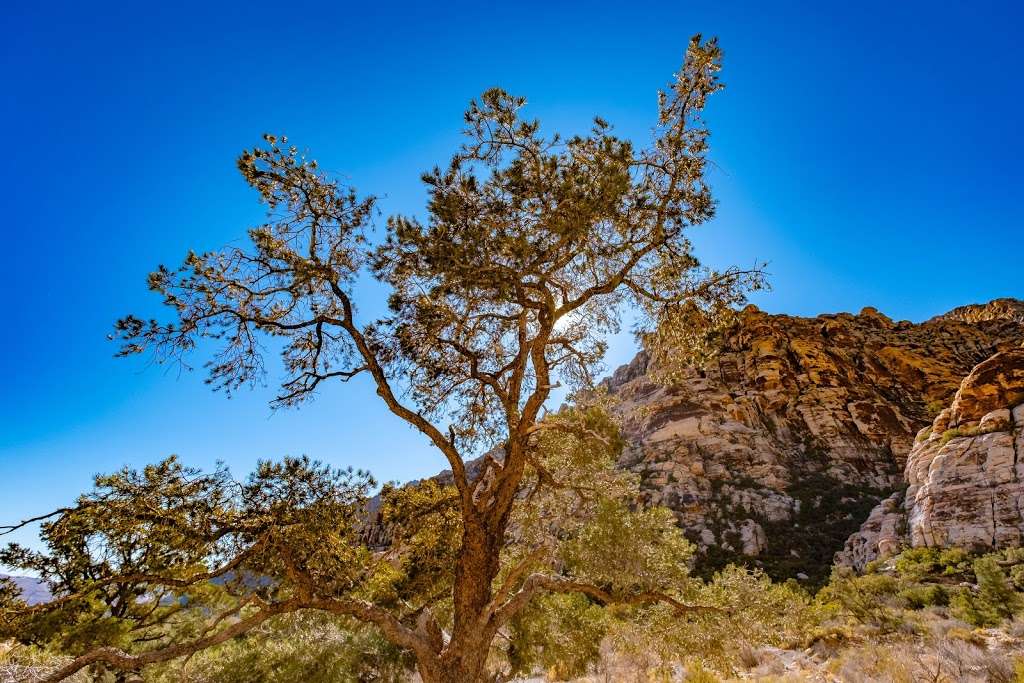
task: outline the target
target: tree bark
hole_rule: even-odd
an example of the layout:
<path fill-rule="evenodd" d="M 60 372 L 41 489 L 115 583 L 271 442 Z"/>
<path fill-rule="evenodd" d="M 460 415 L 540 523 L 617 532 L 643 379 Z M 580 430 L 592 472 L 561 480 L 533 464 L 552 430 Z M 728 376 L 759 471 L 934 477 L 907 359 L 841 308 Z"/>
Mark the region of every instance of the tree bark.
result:
<path fill-rule="evenodd" d="M 493 636 L 489 610 L 492 597 L 492 584 L 500 569 L 500 553 L 504 543 L 508 517 L 507 512 L 492 507 L 486 513 L 464 517 L 462 551 L 456 566 L 453 591 L 454 611 L 451 638 L 434 662 L 419 662 L 418 670 L 425 683 L 475 683 L 485 680 L 487 658 Z"/>

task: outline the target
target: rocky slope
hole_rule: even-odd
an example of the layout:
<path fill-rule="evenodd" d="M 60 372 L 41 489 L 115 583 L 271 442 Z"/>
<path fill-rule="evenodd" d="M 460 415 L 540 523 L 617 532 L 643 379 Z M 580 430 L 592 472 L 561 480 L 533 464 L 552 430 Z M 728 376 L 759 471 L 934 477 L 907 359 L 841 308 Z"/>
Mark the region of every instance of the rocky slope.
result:
<path fill-rule="evenodd" d="M 669 388 L 656 383 L 643 353 L 617 371 L 605 384 L 618 402 L 629 443 L 621 464 L 640 475 L 648 501 L 672 507 L 685 531 L 705 550 L 701 566 L 706 570 L 746 556 L 780 578 L 797 575 L 819 581 L 828 570 L 833 556 L 877 502 L 904 487 L 903 472 L 917 432 L 935 419 L 974 366 L 998 352 L 1019 347 L 1024 336 L 1024 302 L 1005 298 L 982 305 L 962 307 L 923 323 L 895 322 L 873 309 L 807 318 L 768 314 L 751 307 L 744 310 L 717 358 L 702 367 L 691 368 L 684 378 Z"/>
<path fill-rule="evenodd" d="M 905 465 L 906 492 L 897 492 L 875 509 L 860 530 L 850 537 L 837 560 L 861 569 L 870 561 L 892 555 L 905 546 L 956 547 L 985 550 L 1024 545 L 1024 417 L 1024 347 L 997 353 L 975 367 L 963 381 L 950 406 L 939 413 L 931 425 L 921 431 Z"/>

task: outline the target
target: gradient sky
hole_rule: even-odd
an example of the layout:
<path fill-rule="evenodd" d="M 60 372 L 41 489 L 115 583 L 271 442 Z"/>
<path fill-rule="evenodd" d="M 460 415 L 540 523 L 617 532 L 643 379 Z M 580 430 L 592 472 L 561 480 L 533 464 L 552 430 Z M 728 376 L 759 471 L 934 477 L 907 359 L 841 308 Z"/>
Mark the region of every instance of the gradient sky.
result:
<path fill-rule="evenodd" d="M 719 217 L 695 234 L 700 255 L 713 266 L 769 260 L 774 290 L 754 298 L 766 310 L 809 315 L 875 306 L 897 319 L 921 320 L 961 304 L 1024 294 L 1024 165 L 1024 51 L 1019 44 L 1024 12 L 1019 2 L 695 3 L 418 3 L 336 3 L 287 3 L 125 3 L 121 8 L 90 3 L 9 3 L 0 50 L 0 127 L 6 139 L 0 173 L 5 266 L 0 272 L 4 325 L 0 349 L 0 521 L 14 520 L 68 503 L 98 472 L 178 454 L 188 463 L 207 467 L 220 458 L 242 475 L 259 459 L 299 454 L 370 469 L 382 480 L 427 476 L 442 467 L 442 458 L 382 408 L 365 382 L 328 387 L 315 403 L 297 410 L 271 412 L 263 388 L 228 399 L 205 388 L 201 373 L 166 372 L 138 360 L 115 360 L 106 335 L 120 315 L 160 313 L 144 277 L 158 263 L 176 264 L 188 250 L 222 247 L 262 217 L 261 208 L 234 169 L 234 156 L 266 131 L 284 133 L 363 191 L 378 194 L 385 213 L 423 214 L 419 172 L 445 161 L 459 141 L 461 113 L 470 99 L 494 84 L 530 99 L 529 113 L 562 132 L 584 131 L 595 114 L 610 120 L 620 132 L 644 141 L 655 116 L 655 91 L 671 78 L 691 33 L 717 34 L 724 48 L 726 89 L 709 106 Z M 608 365 L 627 361 L 635 351 L 627 334 L 613 342 Z M 375 311 L 381 292 L 367 289 L 366 313 Z"/>

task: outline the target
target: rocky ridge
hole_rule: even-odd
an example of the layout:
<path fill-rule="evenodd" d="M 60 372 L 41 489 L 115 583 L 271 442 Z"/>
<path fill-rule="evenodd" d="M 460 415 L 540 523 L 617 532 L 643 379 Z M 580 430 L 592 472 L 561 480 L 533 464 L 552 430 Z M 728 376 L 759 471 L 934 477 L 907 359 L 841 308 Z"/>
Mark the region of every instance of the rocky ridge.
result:
<path fill-rule="evenodd" d="M 0 573 L 0 581 L 9 580 L 19 592 L 22 599 L 29 605 L 33 605 L 49 601 L 52 597 L 52 593 L 48 584 L 40 579 L 32 577 L 22 576 L 13 576 Z"/>
<path fill-rule="evenodd" d="M 962 307 L 923 323 L 895 322 L 873 308 L 809 318 L 770 314 L 749 306 L 726 338 L 718 357 L 701 367 L 692 367 L 671 387 L 656 383 L 644 353 L 616 371 L 604 385 L 617 401 L 628 443 L 620 464 L 640 476 L 647 501 L 673 508 L 683 529 L 703 549 L 703 568 L 709 571 L 724 562 L 751 558 L 779 578 L 798 575 L 820 581 L 833 557 L 875 504 L 905 487 L 903 473 L 918 431 L 940 416 L 968 372 L 993 354 L 1019 347 L 1024 336 L 1024 302 L 1001 298 L 987 304 Z"/>

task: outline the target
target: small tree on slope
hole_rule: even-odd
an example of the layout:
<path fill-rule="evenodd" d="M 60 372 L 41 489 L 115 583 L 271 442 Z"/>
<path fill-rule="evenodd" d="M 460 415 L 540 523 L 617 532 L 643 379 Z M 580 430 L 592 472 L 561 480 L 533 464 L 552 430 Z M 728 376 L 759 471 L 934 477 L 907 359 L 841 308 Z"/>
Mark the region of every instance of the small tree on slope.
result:
<path fill-rule="evenodd" d="M 579 592 L 599 601 L 662 601 L 685 613 L 690 607 L 664 591 L 575 580 L 526 554 L 511 571 L 501 572 L 513 509 L 524 497 L 524 478 L 531 472 L 541 486 L 558 486 L 537 460 L 539 437 L 548 430 L 586 438 L 587 419 L 543 419 L 544 404 L 560 381 L 575 389 L 590 387 L 605 349 L 603 337 L 617 330 L 623 305 L 634 305 L 651 348 L 691 337 L 694 319 L 712 327 L 725 321 L 747 287 L 761 284 L 760 270 L 709 272 L 694 257 L 686 231 L 712 217 L 715 208 L 705 176 L 708 132 L 700 117 L 708 96 L 719 90 L 720 48 L 696 35 L 690 42 L 683 66 L 660 100 L 652 144 L 642 149 L 614 135 L 607 123 L 597 118 L 589 134 L 568 139 L 541 136 L 539 123 L 521 118 L 524 100 L 492 88 L 465 115 L 467 141 L 446 166 L 423 175 L 429 194 L 427 224 L 400 215 L 388 219 L 386 240 L 375 246 L 365 237 L 376 202 L 339 185 L 285 140 L 266 135 L 266 146 L 242 153 L 237 167 L 269 208 L 267 223 L 249 231 L 250 245 L 191 255 L 176 271 L 161 266 L 149 280 L 178 318 L 170 324 L 128 316 L 116 323 L 125 354 L 152 353 L 161 361 L 178 360 L 204 339 L 214 339 L 220 349 L 209 365 L 211 383 L 230 392 L 264 375 L 263 336 L 278 340 L 285 371 L 276 405 L 294 405 L 309 399 L 326 383 L 367 376 L 391 413 L 423 433 L 448 461 L 457 505 L 457 544 L 448 592 L 409 609 L 390 604 L 350 575 L 365 558 L 346 540 L 354 522 L 343 523 L 350 492 L 329 493 L 331 473 L 299 460 L 258 472 L 246 499 L 205 513 L 228 516 L 205 530 L 210 558 L 224 553 L 223 542 L 240 543 L 228 556 L 248 551 L 264 559 L 253 568 L 287 581 L 290 588 L 269 599 L 260 597 L 193 639 L 146 651 L 143 662 L 164 661 L 221 642 L 279 614 L 308 608 L 334 612 L 374 624 L 395 644 L 412 652 L 427 683 L 483 680 L 489 647 L 497 632 L 539 593 Z M 364 324 L 359 321 L 354 281 L 365 271 L 391 288 L 389 316 Z M 331 509 L 322 544 L 285 542 L 290 529 L 308 529 L 310 506 Z M 85 653 L 61 675 L 101 660 L 116 668 L 137 668 L 142 660 L 108 648 Z M 466 462 L 496 446 L 502 451 L 470 469 Z M 450 627 L 443 630 L 434 604 L 450 607 Z M 159 570 L 196 565 L 187 552 L 180 562 Z M 191 524 L 205 517 L 182 515 Z"/>

